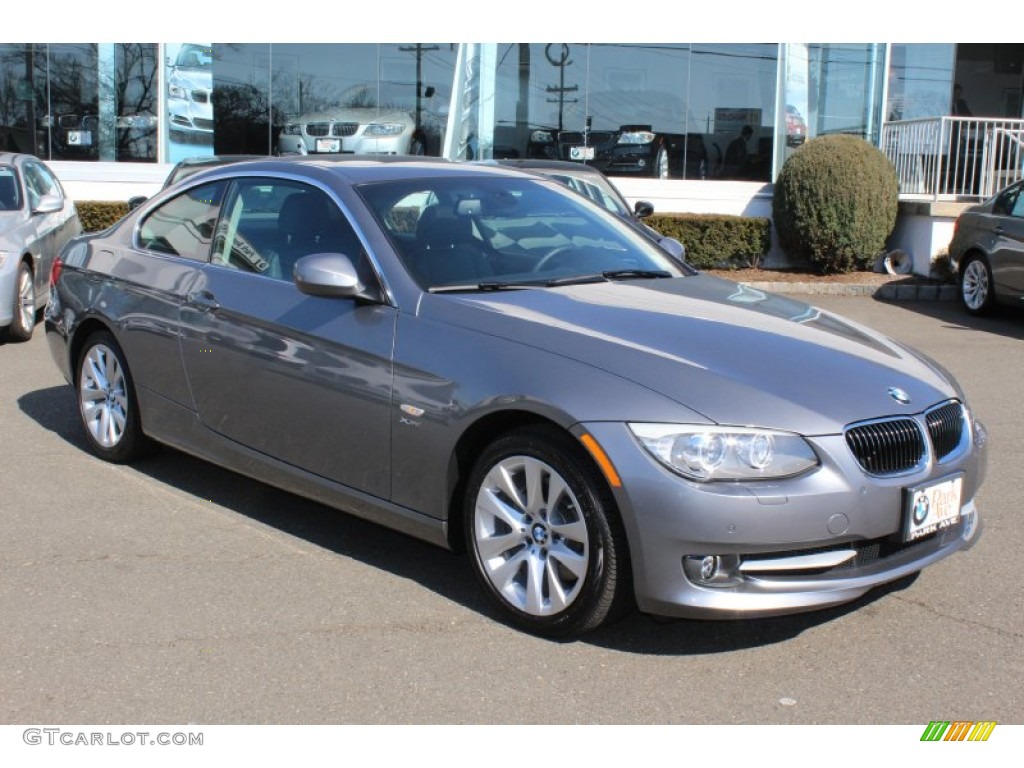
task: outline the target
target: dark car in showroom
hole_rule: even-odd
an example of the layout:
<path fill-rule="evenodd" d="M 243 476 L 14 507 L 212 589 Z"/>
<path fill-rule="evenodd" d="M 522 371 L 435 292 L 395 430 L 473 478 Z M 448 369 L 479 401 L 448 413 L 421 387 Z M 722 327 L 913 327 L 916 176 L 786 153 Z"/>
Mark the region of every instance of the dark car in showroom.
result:
<path fill-rule="evenodd" d="M 951 264 L 959 278 L 962 304 L 969 313 L 978 315 L 989 314 L 1001 303 L 1020 302 L 1024 295 L 1024 181 L 1020 181 L 1004 189 L 982 203 L 968 208 L 959 215 L 954 225 L 954 234 L 949 247 Z"/>
<path fill-rule="evenodd" d="M 590 94 L 586 105 L 587 115 L 581 113 L 582 106 L 577 103 L 567 105 L 563 117 L 562 128 L 538 127 L 531 132 L 527 149 L 527 158 L 560 160 L 586 163 L 609 175 L 701 179 L 708 177 L 708 155 L 702 134 L 678 132 L 672 129 L 683 122 L 684 111 L 675 95 L 654 93 L 597 92 Z"/>
<path fill-rule="evenodd" d="M 511 169 L 467 163 L 327 159 L 307 156 L 236 163 L 197 174 L 155 196 L 106 231 L 76 238 L 55 265 L 45 319 L 48 348 L 75 401 L 87 447 L 107 462 L 132 462 L 159 443 L 449 549 L 465 552 L 476 579 L 504 621 L 542 636 L 578 636 L 630 611 L 693 618 L 764 617 L 838 605 L 921 570 L 975 543 L 981 529 L 975 497 L 986 471 L 986 433 L 957 383 L 940 366 L 884 336 L 823 310 L 698 273 L 677 261 L 626 221 L 551 179 Z"/>

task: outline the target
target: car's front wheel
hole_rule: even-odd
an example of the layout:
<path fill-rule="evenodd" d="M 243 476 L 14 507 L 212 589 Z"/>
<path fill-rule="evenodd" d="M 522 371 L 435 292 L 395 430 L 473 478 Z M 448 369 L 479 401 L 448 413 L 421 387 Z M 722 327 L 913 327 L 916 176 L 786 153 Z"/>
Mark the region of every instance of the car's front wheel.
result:
<path fill-rule="evenodd" d="M 563 637 L 589 631 L 619 615 L 632 604 L 631 579 L 625 537 L 614 501 L 602 476 L 572 436 L 551 427 L 531 427 L 512 432 L 496 440 L 483 452 L 470 477 L 465 503 L 467 548 L 480 584 L 510 622 L 538 635 Z"/>
<path fill-rule="evenodd" d="M 36 297 L 33 272 L 30 266 L 23 261 L 18 268 L 12 321 L 7 330 L 7 335 L 10 340 L 20 342 L 27 341 L 32 337 L 36 322 Z"/>
<path fill-rule="evenodd" d="M 100 457 L 113 463 L 125 463 L 141 457 L 150 451 L 153 445 L 142 432 L 135 390 L 129 369 L 122 350 L 109 332 L 101 331 L 93 334 L 86 340 L 77 365 L 76 391 L 80 415 L 90 447 Z"/>
<path fill-rule="evenodd" d="M 670 160 L 667 148 L 661 145 L 658 150 L 656 156 L 654 174 L 656 178 L 663 179 L 668 179 L 670 175 Z"/>
<path fill-rule="evenodd" d="M 987 260 L 982 254 L 974 253 L 969 256 L 962 269 L 961 278 L 961 299 L 967 311 L 973 314 L 980 315 L 991 313 L 995 306 L 994 283 L 991 270 Z"/>

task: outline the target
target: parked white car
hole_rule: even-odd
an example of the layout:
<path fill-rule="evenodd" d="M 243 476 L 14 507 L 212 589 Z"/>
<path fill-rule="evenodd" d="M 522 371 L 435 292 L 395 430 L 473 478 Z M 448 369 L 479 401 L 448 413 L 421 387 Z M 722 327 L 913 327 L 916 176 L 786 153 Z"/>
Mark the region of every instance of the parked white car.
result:
<path fill-rule="evenodd" d="M 282 154 L 352 153 L 359 154 L 439 155 L 443 136 L 443 116 L 433 108 L 436 93 L 432 87 L 426 87 L 420 100 L 419 117 L 417 122 L 416 84 L 363 84 L 350 88 L 343 93 L 334 107 L 304 114 L 287 122 L 278 140 L 278 151 Z"/>
<path fill-rule="evenodd" d="M 33 155 L 0 152 L 0 336 L 13 341 L 25 341 L 32 337 L 38 311 L 46 302 L 50 269 L 56 255 L 68 240 L 81 233 L 81 226 L 75 205 L 65 194 L 59 182 L 43 162 Z"/>

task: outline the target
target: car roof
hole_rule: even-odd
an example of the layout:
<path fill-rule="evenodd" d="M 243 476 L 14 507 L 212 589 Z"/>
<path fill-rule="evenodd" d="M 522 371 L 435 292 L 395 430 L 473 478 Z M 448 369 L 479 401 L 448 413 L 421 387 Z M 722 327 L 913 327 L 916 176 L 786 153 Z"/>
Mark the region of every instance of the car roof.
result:
<path fill-rule="evenodd" d="M 528 175 L 511 168 L 453 161 L 448 159 L 426 156 L 376 155 L 292 155 L 281 157 L 269 157 L 237 163 L 203 173 L 204 177 L 210 178 L 223 172 L 227 175 L 242 168 L 248 172 L 290 172 L 305 169 L 313 173 L 324 173 L 342 176 L 351 183 L 421 177 L 425 178 L 436 177 L 440 171 L 445 175 L 510 176 L 521 177 Z"/>

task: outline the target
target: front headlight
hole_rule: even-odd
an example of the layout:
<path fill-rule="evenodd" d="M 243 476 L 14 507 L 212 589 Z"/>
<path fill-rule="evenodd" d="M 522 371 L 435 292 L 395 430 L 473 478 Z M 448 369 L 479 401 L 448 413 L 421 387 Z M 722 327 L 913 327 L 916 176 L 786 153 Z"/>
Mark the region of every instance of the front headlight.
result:
<path fill-rule="evenodd" d="M 176 85 L 170 85 L 168 88 L 168 94 L 170 98 L 187 99 L 187 92 L 184 87 Z"/>
<path fill-rule="evenodd" d="M 552 143 L 554 140 L 552 133 L 546 130 L 536 130 L 531 133 L 530 141 L 534 143 Z"/>
<path fill-rule="evenodd" d="M 648 144 L 654 141 L 656 136 L 655 133 L 648 131 L 627 131 L 620 134 L 617 144 L 636 145 Z"/>
<path fill-rule="evenodd" d="M 818 465 L 818 459 L 811 446 L 797 434 L 762 429 L 697 425 L 651 424 L 630 423 L 629 428 L 642 446 L 665 466 L 689 479 L 700 481 L 729 480 L 758 480 L 775 479 L 794 476 Z"/>
<path fill-rule="evenodd" d="M 366 126 L 364 133 L 365 136 L 396 136 L 402 134 L 406 129 L 405 124 L 395 123 L 372 123 Z"/>
<path fill-rule="evenodd" d="M 286 124 L 282 132 L 285 135 L 301 135 L 301 124 L 297 123 L 289 123 L 291 124 Z"/>

